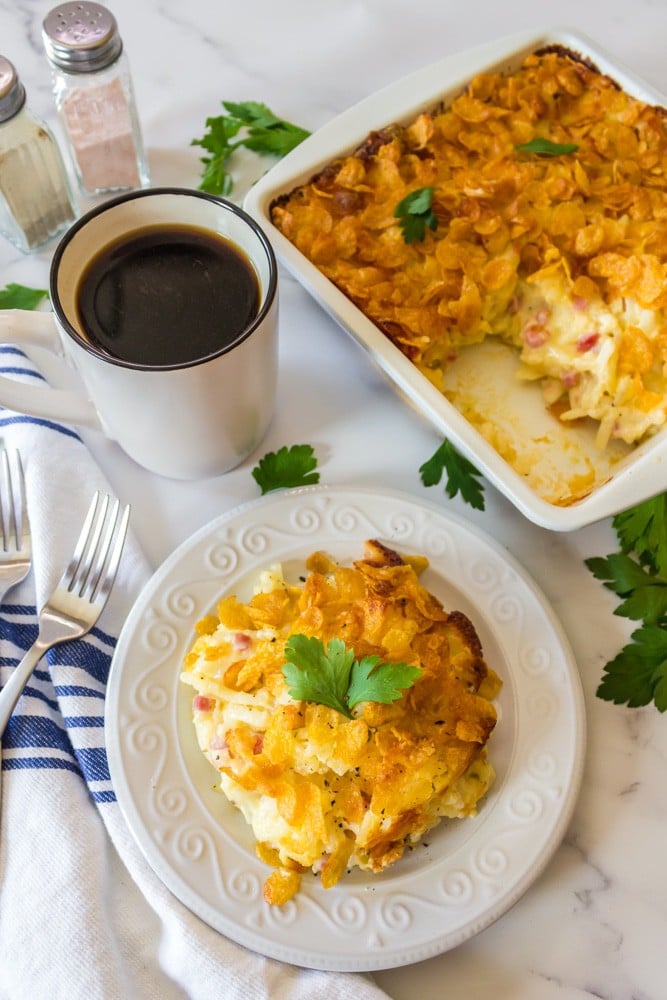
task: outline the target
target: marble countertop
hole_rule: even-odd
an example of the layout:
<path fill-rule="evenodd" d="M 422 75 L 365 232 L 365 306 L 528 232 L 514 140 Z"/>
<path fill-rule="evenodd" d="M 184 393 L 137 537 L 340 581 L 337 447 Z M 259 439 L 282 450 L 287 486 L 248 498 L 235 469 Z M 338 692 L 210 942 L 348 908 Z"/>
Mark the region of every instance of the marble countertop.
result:
<path fill-rule="evenodd" d="M 442 488 L 423 488 L 417 470 L 440 443 L 440 435 L 397 397 L 373 364 L 287 273 L 281 271 L 280 378 L 276 415 L 264 443 L 242 466 L 220 478 L 187 484 L 160 479 L 140 469 L 112 443 L 91 432 L 85 438 L 118 494 L 133 505 L 133 528 L 155 568 L 182 541 L 216 515 L 259 494 L 249 470 L 266 451 L 306 440 L 316 448 L 323 482 L 398 489 L 440 504 L 489 534 L 524 566 L 547 596 L 573 647 L 585 695 L 588 732 L 582 791 L 561 847 L 522 898 L 498 921 L 457 948 L 422 963 L 373 974 L 393 1000 L 435 1000 L 445 994 L 475 1000 L 574 1000 L 585 996 L 617 1000 L 658 1000 L 666 996 L 661 951 L 667 938 L 667 866 L 660 861 L 667 818 L 667 794 L 663 771 L 667 755 L 667 720 L 652 707 L 631 709 L 606 703 L 595 695 L 604 667 L 630 635 L 630 623 L 613 615 L 615 600 L 591 575 L 582 560 L 613 551 L 617 542 L 609 521 L 569 533 L 553 533 L 531 524 L 489 485 L 483 513 L 446 497 Z M 523 0 L 451 2 L 447 0 L 339 0 L 335 5 L 315 0 L 247 0 L 243 3 L 199 0 L 187 5 L 178 0 L 116 0 L 109 4 L 116 15 L 131 64 L 153 183 L 196 187 L 199 179 L 198 151 L 189 141 L 203 133 L 205 118 L 220 113 L 220 100 L 262 100 L 280 115 L 313 130 L 365 96 L 429 62 L 503 36 L 556 25 L 582 31 L 652 85 L 667 94 L 664 42 L 667 35 L 667 4 L 661 0 L 609 0 L 604 6 L 564 0 L 556 8 Z M 32 108 L 57 129 L 40 30 L 48 6 L 27 0 L 0 0 L 1 50 L 19 68 Z M 0 281 L 45 286 L 51 249 L 27 257 L 0 241 Z M 247 179 L 239 174 L 237 195 Z"/>

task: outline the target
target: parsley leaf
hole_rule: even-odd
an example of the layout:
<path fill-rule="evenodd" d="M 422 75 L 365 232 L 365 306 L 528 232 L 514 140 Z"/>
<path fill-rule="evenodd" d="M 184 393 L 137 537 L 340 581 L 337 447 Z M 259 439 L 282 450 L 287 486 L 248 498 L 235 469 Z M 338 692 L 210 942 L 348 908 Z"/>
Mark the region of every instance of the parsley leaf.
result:
<path fill-rule="evenodd" d="M 17 309 L 34 310 L 44 299 L 48 297 L 48 291 L 44 289 L 36 289 L 14 283 L 10 283 L 0 290 L 0 309 Z"/>
<path fill-rule="evenodd" d="M 630 707 L 637 707 L 646 705 L 653 701 L 660 712 L 667 710 L 667 632 L 664 628 L 654 625 L 647 625 L 632 632 L 631 641 L 605 667 L 605 672 L 597 693 L 600 698 L 619 704 L 626 704 Z"/>
<path fill-rule="evenodd" d="M 297 633 L 291 636 L 285 646 L 286 662 L 282 669 L 291 697 L 328 706 L 349 718 L 353 718 L 351 709 L 362 702 L 371 701 L 388 704 L 400 699 L 404 690 L 412 686 L 421 673 L 420 668 L 403 663 L 381 662 L 379 656 L 367 656 L 357 662 L 353 650 L 347 648 L 341 639 L 334 638 L 330 640 L 325 651 L 324 645 L 318 638 Z"/>
<path fill-rule="evenodd" d="M 312 446 L 305 444 L 281 447 L 277 452 L 269 452 L 263 457 L 252 471 L 252 475 L 260 487 L 262 495 L 277 489 L 311 485 L 319 482 L 319 472 L 314 471 L 318 464 Z"/>
<path fill-rule="evenodd" d="M 663 576 L 667 578 L 667 494 L 663 493 L 636 506 L 614 517 L 612 523 L 617 533 L 623 552 L 635 551 L 642 565 L 650 566 Z"/>
<path fill-rule="evenodd" d="M 483 486 L 478 480 L 482 475 L 470 461 L 460 454 L 446 438 L 433 455 L 419 469 L 421 479 L 424 486 L 432 486 L 440 483 L 443 471 L 447 471 L 447 482 L 446 491 L 449 497 L 453 498 L 460 492 L 462 499 L 474 508 L 481 510 L 485 509 Z"/>
<path fill-rule="evenodd" d="M 394 216 L 399 219 L 399 224 L 406 244 L 424 241 L 427 226 L 434 231 L 438 226 L 437 218 L 432 209 L 434 187 L 423 187 L 410 193 L 397 204 L 394 211 Z"/>
<path fill-rule="evenodd" d="M 316 637 L 309 637 L 299 633 L 291 636 L 285 646 L 285 655 L 287 662 L 282 668 L 290 696 L 298 700 L 310 701 L 330 707 L 351 718 L 351 714 L 347 703 L 347 695 L 350 675 L 354 659 L 354 650 L 347 650 L 343 642 L 335 638 L 330 641 L 325 653 L 323 643 Z"/>
<path fill-rule="evenodd" d="M 380 656 L 364 656 L 361 661 L 355 660 L 352 666 L 351 679 L 347 697 L 348 705 L 352 708 L 365 701 L 371 701 L 388 704 L 397 700 L 403 695 L 403 689 L 411 686 L 421 673 L 420 668 L 403 663 L 381 662 Z"/>
<path fill-rule="evenodd" d="M 650 572 L 635 559 L 624 553 L 615 553 L 603 558 L 590 558 L 585 560 L 586 565 L 596 578 L 602 581 L 606 587 L 625 600 L 615 609 L 615 614 L 635 620 L 642 620 L 649 625 L 667 622 L 667 580 Z"/>
<path fill-rule="evenodd" d="M 209 193 L 220 195 L 229 195 L 233 188 L 233 179 L 227 168 L 227 161 L 238 148 L 244 146 L 262 155 L 284 156 L 311 134 L 307 130 L 279 118 L 263 103 L 251 101 L 241 102 L 222 102 L 223 106 L 228 114 L 206 118 L 206 131 L 202 137 L 191 141 L 191 145 L 201 146 L 207 153 L 201 160 L 204 166 L 199 188 Z"/>
<path fill-rule="evenodd" d="M 621 599 L 614 613 L 642 623 L 632 634 L 631 639 L 605 667 L 603 677 L 597 691 L 599 698 L 634 707 L 648 704 L 652 701 L 660 712 L 667 711 L 667 494 L 661 494 L 615 516 L 612 520 L 622 550 L 604 558 L 594 557 L 585 560 L 586 565 L 594 576 Z"/>
<path fill-rule="evenodd" d="M 556 156 L 570 154 L 578 151 L 579 145 L 575 143 L 556 143 L 546 138 L 538 137 L 529 142 L 515 147 L 518 152 L 531 153 L 544 156 Z"/>

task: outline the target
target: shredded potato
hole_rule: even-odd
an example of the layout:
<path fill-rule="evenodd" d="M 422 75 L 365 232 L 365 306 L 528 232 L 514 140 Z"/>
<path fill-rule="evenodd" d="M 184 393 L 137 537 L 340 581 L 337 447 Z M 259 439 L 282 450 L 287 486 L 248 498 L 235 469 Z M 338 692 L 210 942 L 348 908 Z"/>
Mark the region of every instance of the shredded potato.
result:
<path fill-rule="evenodd" d="M 442 390 L 443 372 L 463 347 L 496 335 L 520 351 L 522 378 L 542 380 L 545 403 L 562 422 L 586 419 L 596 422 L 598 447 L 604 448 L 612 437 L 633 445 L 664 426 L 667 410 L 667 140 L 664 111 L 632 98 L 594 67 L 560 48 L 530 55 L 516 72 L 479 74 L 449 106 L 419 115 L 408 127 L 394 125 L 372 133 L 357 151 L 330 164 L 311 182 L 277 199 L 271 209 L 274 225 L 329 278 Z M 439 225 L 420 242 L 406 243 L 393 210 L 406 195 L 423 187 L 434 188 L 432 207 Z M 537 138 L 578 147 L 572 154 L 545 156 L 517 149 Z"/>
<path fill-rule="evenodd" d="M 276 870 L 266 880 L 264 898 L 272 905 L 283 905 L 298 891 L 303 871 L 318 873 L 323 887 L 331 888 L 352 866 L 379 873 L 442 819 L 471 816 L 496 777 L 485 748 L 497 722 L 493 699 L 501 686 L 498 677 L 486 664 L 474 625 L 461 612 L 446 612 L 440 602 L 420 584 L 417 573 L 427 565 L 423 557 L 403 558 L 377 541 L 366 542 L 365 558 L 347 567 L 334 563 L 324 552 L 313 553 L 307 563 L 308 575 L 303 586 L 287 585 L 278 565 L 263 574 L 257 592 L 246 605 L 229 596 L 218 604 L 218 616 L 203 619 L 184 665 L 182 680 L 194 688 L 193 715 L 199 746 L 220 775 L 220 788 L 252 826 L 259 858 Z M 350 718 L 324 705 L 291 699 L 282 671 L 286 641 L 297 632 L 327 642 L 340 637 L 358 658 L 377 654 L 384 662 L 404 662 L 421 668 L 415 683 L 393 703 L 362 702 Z"/>

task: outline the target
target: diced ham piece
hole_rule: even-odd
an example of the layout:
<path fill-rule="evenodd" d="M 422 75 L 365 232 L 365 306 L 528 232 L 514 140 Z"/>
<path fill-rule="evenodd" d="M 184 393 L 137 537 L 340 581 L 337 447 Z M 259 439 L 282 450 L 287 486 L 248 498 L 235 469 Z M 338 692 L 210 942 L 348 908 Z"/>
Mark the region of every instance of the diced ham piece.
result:
<path fill-rule="evenodd" d="M 262 752 L 263 746 L 263 737 L 261 734 L 257 734 L 254 741 L 253 748 L 253 753 L 258 754 Z"/>
<path fill-rule="evenodd" d="M 565 373 L 562 377 L 562 381 L 563 385 L 567 388 L 571 388 L 578 384 L 579 378 L 579 374 L 575 371 L 570 371 Z"/>
<path fill-rule="evenodd" d="M 575 309 L 579 311 L 585 311 L 588 307 L 589 304 L 587 299 L 581 296 L 574 296 L 572 301 Z"/>
<path fill-rule="evenodd" d="M 235 632 L 232 638 L 232 646 L 238 651 L 244 651 L 248 649 L 252 642 L 251 637 L 245 633 L 241 632 Z"/>
<path fill-rule="evenodd" d="M 577 347 L 578 351 L 583 353 L 592 349 L 598 344 L 600 337 L 599 331 L 592 331 L 581 336 L 577 342 Z"/>
<path fill-rule="evenodd" d="M 548 339 L 548 333 L 544 326 L 535 322 L 529 322 L 524 328 L 523 334 L 525 344 L 531 348 L 537 348 L 543 345 Z"/>
<path fill-rule="evenodd" d="M 210 711 L 213 706 L 213 702 L 208 697 L 201 695 L 195 695 L 193 702 L 193 709 L 196 711 Z"/>

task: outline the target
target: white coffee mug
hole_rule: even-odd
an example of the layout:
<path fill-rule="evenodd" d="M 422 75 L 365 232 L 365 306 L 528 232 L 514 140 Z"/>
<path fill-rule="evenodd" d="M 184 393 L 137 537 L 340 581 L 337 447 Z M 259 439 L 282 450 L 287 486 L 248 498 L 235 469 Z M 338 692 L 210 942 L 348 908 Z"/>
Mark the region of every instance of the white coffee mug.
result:
<path fill-rule="evenodd" d="M 0 310 L 0 340 L 14 344 L 41 347 L 65 356 L 81 376 L 82 392 L 28 385 L 0 376 L 0 404 L 19 412 L 98 430 L 117 442 L 130 457 L 152 472 L 178 479 L 196 479 L 218 475 L 238 465 L 261 441 L 273 415 L 277 375 L 278 329 L 277 265 L 269 241 L 255 221 L 235 204 L 199 191 L 174 188 L 155 188 L 123 194 L 95 208 L 76 221 L 58 243 L 52 261 L 49 287 L 53 313 Z M 77 308 L 77 291 L 83 271 L 101 248 L 148 227 L 168 225 L 195 227 L 220 235 L 243 253 L 257 277 L 259 300 L 257 313 L 231 342 L 202 358 L 170 365 L 130 363 L 113 356 L 88 339 Z M 218 317 L 223 329 L 225 316 Z"/>

